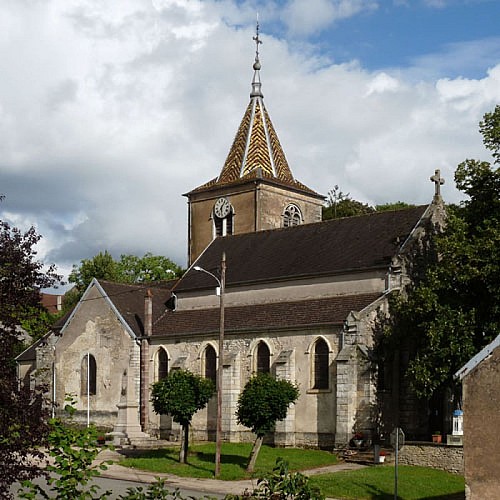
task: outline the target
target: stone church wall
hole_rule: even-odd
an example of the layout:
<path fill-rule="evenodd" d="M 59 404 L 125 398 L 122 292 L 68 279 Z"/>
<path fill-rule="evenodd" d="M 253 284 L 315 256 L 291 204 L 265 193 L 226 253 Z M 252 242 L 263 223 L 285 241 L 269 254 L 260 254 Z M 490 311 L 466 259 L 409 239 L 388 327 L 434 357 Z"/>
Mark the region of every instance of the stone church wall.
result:
<path fill-rule="evenodd" d="M 226 336 L 224 358 L 223 387 L 223 417 L 222 422 L 224 439 L 235 442 L 242 441 L 253 441 L 254 437 L 248 429 L 238 424 L 235 415 L 238 397 L 244 386 L 256 369 L 256 349 L 259 342 L 263 341 L 268 345 L 271 355 L 271 373 L 275 376 L 289 380 L 297 384 L 300 391 L 299 400 L 290 409 L 286 420 L 278 423 L 273 440 L 276 445 L 284 446 L 333 447 L 335 433 L 336 391 L 336 366 L 335 359 L 338 353 L 339 331 L 327 328 L 319 329 L 304 331 L 270 332 L 265 336 L 250 333 L 240 337 Z M 169 359 L 170 369 L 184 368 L 201 375 L 203 350 L 208 341 L 215 347 L 217 338 L 207 336 L 187 343 L 176 339 L 161 343 L 154 341 L 151 350 L 153 363 L 160 346 L 167 350 Z M 330 385 L 328 389 L 311 389 L 311 372 L 314 341 L 319 337 L 323 338 L 329 346 Z M 204 440 L 215 435 L 216 415 L 216 403 L 214 397 L 207 408 L 196 413 L 192 421 L 192 434 L 195 439 Z M 168 434 L 165 430 L 160 431 L 160 417 L 151 412 L 150 419 L 153 435 Z M 180 367 L 176 362 L 183 359 Z"/>
<path fill-rule="evenodd" d="M 94 288 L 81 305 L 80 309 L 63 332 L 56 345 L 56 398 L 61 408 L 67 394 L 75 394 L 78 421 L 86 422 L 88 397 L 82 386 L 82 361 L 88 352 L 95 358 L 97 369 L 96 395 L 90 395 L 90 420 L 98 425 L 111 428 L 115 421 L 117 413 L 116 405 L 120 399 L 121 382 L 124 370 L 128 368 L 130 362 L 138 359 L 138 347 L 124 328 L 108 305 Z M 138 362 L 132 368 L 138 371 Z"/>

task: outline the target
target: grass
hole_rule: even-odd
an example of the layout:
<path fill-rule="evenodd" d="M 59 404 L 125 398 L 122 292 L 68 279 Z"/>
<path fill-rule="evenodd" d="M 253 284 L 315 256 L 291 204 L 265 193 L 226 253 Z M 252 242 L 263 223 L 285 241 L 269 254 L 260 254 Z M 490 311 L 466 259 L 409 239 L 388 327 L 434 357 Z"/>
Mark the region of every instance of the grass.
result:
<path fill-rule="evenodd" d="M 311 483 L 320 487 L 322 493 L 328 497 L 332 497 L 340 499 L 349 499 L 392 500 L 394 496 L 394 466 L 377 466 L 351 471 L 344 471 L 319 475 L 311 477 Z M 398 500 L 419 500 L 426 499 L 441 500 L 464 499 L 464 477 L 432 468 L 409 466 L 398 466 Z"/>
<path fill-rule="evenodd" d="M 394 467 L 389 465 L 367 467 L 359 470 L 338 472 L 311 476 L 311 484 L 318 485 L 325 496 L 339 499 L 376 500 L 394 500 Z M 119 464 L 129 467 L 160 473 L 168 473 L 183 477 L 204 478 L 214 478 L 215 447 L 214 443 L 191 445 L 188 458 L 188 464 L 180 464 L 178 460 L 179 448 L 175 446 L 158 450 L 143 451 L 139 456 L 123 459 Z M 464 498 L 464 477 L 427 467 L 400 466 L 398 481 L 398 500 L 421 500 L 425 499 L 442 500 L 456 500 Z M 290 471 L 305 470 L 337 463 L 336 456 L 326 451 L 289 448 L 275 448 L 268 446 L 263 446 L 260 451 L 253 477 L 260 477 L 265 473 L 271 472 L 276 463 L 276 458 L 281 457 L 288 462 Z M 244 443 L 222 443 L 221 480 L 236 480 L 249 478 L 245 471 L 252 444 Z"/>
<path fill-rule="evenodd" d="M 178 463 L 179 447 L 174 447 L 144 451 L 139 456 L 126 458 L 120 461 L 120 465 L 160 473 L 168 473 L 183 477 L 214 478 L 215 447 L 214 443 L 190 445 L 187 465 Z M 261 449 L 258 458 L 253 477 L 258 477 L 265 473 L 272 471 L 278 457 L 281 457 L 288 462 L 291 471 L 301 470 L 329 465 L 337 463 L 337 457 L 329 452 L 318 450 L 309 450 L 290 448 L 275 448 L 263 445 Z M 220 479 L 227 480 L 235 480 L 244 479 L 249 477 L 245 470 L 252 445 L 248 443 L 223 443 L 221 455 L 221 470 Z"/>

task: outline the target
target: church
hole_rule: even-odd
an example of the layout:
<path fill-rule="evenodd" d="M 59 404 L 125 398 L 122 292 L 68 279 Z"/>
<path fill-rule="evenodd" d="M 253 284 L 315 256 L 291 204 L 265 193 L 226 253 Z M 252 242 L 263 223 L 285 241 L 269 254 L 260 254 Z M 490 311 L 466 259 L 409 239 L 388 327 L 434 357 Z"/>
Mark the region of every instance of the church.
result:
<path fill-rule="evenodd" d="M 166 415 L 155 415 L 150 402 L 150 385 L 177 369 L 186 369 L 215 381 L 220 361 L 222 368 L 222 439 L 233 442 L 253 440 L 250 430 L 238 424 L 235 414 L 239 395 L 252 375 L 264 372 L 297 384 L 301 395 L 269 438 L 277 446 L 344 447 L 357 433 L 367 439 L 398 424 L 409 436 L 420 437 L 427 433 L 423 403 L 405 397 L 407 389 L 403 383 L 380 380 L 385 372 L 372 357 L 377 318 L 388 314 L 388 300 L 392 293 L 403 292 L 410 279 L 411 261 L 425 241 L 443 226 L 444 213 L 439 172 L 433 177 L 436 192 L 429 205 L 326 221 L 320 220 L 325 197 L 296 180 L 292 173 L 263 99 L 258 30 L 250 100 L 219 176 L 188 192 L 188 270 L 178 281 L 165 284 L 129 285 L 93 280 L 70 315 L 62 319 L 54 329 L 18 357 L 19 375 L 47 381 L 51 399 L 61 407 L 66 394 L 76 395 L 79 419 L 112 430 L 118 441 L 131 443 L 157 439 L 178 439 L 179 427 Z M 216 428 L 216 397 L 193 417 L 191 432 L 195 440 L 213 440 Z M 218 351 L 221 323 L 224 331 L 223 353 Z"/>

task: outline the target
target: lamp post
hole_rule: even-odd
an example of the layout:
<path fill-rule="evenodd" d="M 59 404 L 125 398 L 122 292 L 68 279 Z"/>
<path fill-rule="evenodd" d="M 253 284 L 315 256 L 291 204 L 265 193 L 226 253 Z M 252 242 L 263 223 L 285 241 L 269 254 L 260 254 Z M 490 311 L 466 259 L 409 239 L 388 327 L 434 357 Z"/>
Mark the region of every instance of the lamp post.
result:
<path fill-rule="evenodd" d="M 198 266 L 193 267 L 194 270 L 206 273 L 216 280 L 219 286 L 220 323 L 219 324 L 219 348 L 219 361 L 217 369 L 217 408 L 216 431 L 215 473 L 215 477 L 219 477 L 220 473 L 221 452 L 222 434 L 222 395 L 223 373 L 223 354 L 224 332 L 224 304 L 225 284 L 226 262 L 226 257 L 225 252 L 223 252 L 221 262 L 221 272 L 220 279 L 210 272 Z"/>

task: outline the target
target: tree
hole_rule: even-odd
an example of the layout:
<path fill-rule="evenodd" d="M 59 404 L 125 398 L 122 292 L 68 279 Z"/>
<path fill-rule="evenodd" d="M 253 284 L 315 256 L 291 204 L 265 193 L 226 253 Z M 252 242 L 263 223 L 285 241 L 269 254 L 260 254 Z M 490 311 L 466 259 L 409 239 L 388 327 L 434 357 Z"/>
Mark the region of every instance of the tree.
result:
<path fill-rule="evenodd" d="M 494 163 L 466 160 L 458 166 L 455 175 L 456 186 L 469 197 L 457 207 L 449 207 L 446 227 L 443 233 L 435 238 L 435 252 L 428 256 L 423 267 L 406 294 L 393 299 L 391 307 L 391 319 L 379 344 L 379 350 L 383 356 L 390 358 L 396 348 L 404 342 L 412 347 L 414 354 L 408 365 L 406 373 L 417 395 L 423 398 L 429 398 L 446 388 L 454 388 L 453 376 L 459 368 L 500 333 L 500 237 L 500 172 L 498 167 L 500 144 L 500 105 L 493 112 L 486 114 L 480 125 L 486 147 L 493 152 Z"/>
<path fill-rule="evenodd" d="M 43 388 L 19 387 L 15 370 L 15 357 L 23 347 L 23 338 L 20 325 L 32 315 L 34 311 L 41 309 L 40 302 L 40 290 L 55 285 L 59 279 L 52 265 L 45 272 L 43 263 L 37 261 L 35 247 L 40 238 L 33 227 L 24 232 L 0 220 L 0 497 L 9 499 L 9 488 L 12 483 L 36 476 L 39 472 L 30 465 L 30 455 L 35 445 L 42 444 L 48 430 L 45 419 Z"/>
<path fill-rule="evenodd" d="M 375 206 L 375 211 L 379 212 L 386 211 L 395 210 L 399 210 L 407 208 L 411 208 L 415 207 L 415 205 L 400 201 L 396 201 L 398 202 L 393 202 L 381 204 Z"/>
<path fill-rule="evenodd" d="M 182 269 L 167 257 L 157 256 L 147 252 L 143 257 L 122 254 L 119 261 L 114 260 L 111 254 L 107 250 L 103 253 L 101 252 L 90 259 L 82 259 L 79 266 L 74 265 L 72 271 L 69 276 L 69 282 L 75 284 L 81 296 L 93 278 L 131 284 L 165 280 L 169 280 L 182 275 Z"/>
<path fill-rule="evenodd" d="M 117 264 L 118 281 L 126 283 L 139 283 L 156 281 L 169 280 L 182 275 L 182 268 L 166 257 L 162 256 L 155 256 L 150 253 L 146 253 L 142 258 L 132 255 L 121 255 L 120 259 Z"/>
<path fill-rule="evenodd" d="M 276 422 L 286 418 L 289 406 L 296 401 L 299 395 L 299 389 L 289 381 L 275 379 L 268 374 L 262 373 L 250 379 L 239 397 L 236 412 L 238 423 L 250 428 L 256 437 L 249 459 L 247 471 L 252 473 L 265 435 L 274 430 Z"/>
<path fill-rule="evenodd" d="M 343 193 L 337 184 L 328 193 L 326 204 L 323 208 L 322 213 L 322 219 L 325 220 L 362 215 L 368 214 L 381 211 L 397 210 L 414 207 L 415 205 L 400 201 L 381 204 L 374 207 L 368 204 L 352 199 L 349 193 Z"/>
<path fill-rule="evenodd" d="M 106 250 L 104 253 L 100 252 L 91 259 L 82 259 L 79 266 L 74 265 L 72 271 L 69 276 L 69 282 L 74 283 L 80 292 L 83 293 L 90 283 L 93 278 L 112 281 L 116 281 L 118 275 L 116 263 L 110 253 Z"/>
<path fill-rule="evenodd" d="M 172 416 L 173 420 L 182 426 L 181 445 L 179 459 L 179 463 L 186 463 L 188 448 L 189 426 L 193 416 L 197 411 L 203 409 L 215 392 L 215 387 L 213 383 L 210 379 L 205 379 L 186 370 L 176 370 L 169 373 L 169 376 L 164 379 L 153 384 L 152 388 L 151 399 L 155 413 L 160 414 L 167 414 Z"/>
<path fill-rule="evenodd" d="M 374 212 L 376 210 L 367 204 L 358 201 L 351 198 L 349 193 L 345 194 L 340 190 L 338 185 L 335 185 L 333 189 L 328 192 L 327 202 L 325 207 L 323 207 L 322 216 L 323 220 L 326 220 L 365 214 Z"/>

